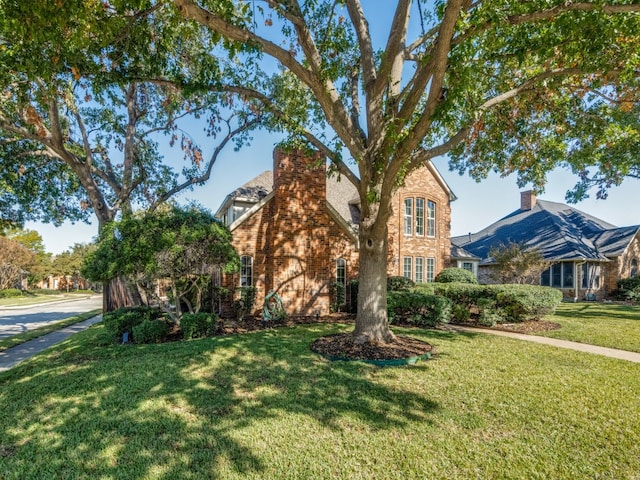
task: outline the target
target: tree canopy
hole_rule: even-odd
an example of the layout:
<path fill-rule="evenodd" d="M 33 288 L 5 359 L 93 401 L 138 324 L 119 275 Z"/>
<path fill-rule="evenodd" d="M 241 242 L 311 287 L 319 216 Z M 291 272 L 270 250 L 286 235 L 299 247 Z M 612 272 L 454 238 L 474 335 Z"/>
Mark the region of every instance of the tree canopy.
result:
<path fill-rule="evenodd" d="M 231 272 L 239 268 L 239 259 L 231 243 L 231 235 L 228 229 L 218 221 L 208 211 L 196 206 L 185 208 L 171 206 L 155 211 L 128 217 L 108 225 L 101 232 L 96 250 L 88 254 L 82 272 L 84 276 L 95 281 L 108 281 L 120 277 L 131 278 L 150 300 L 159 301 L 156 291 L 157 281 L 167 281 L 172 290 L 177 310 L 176 319 L 181 315 L 180 300 L 185 300 L 193 289 L 201 288 L 200 275 L 210 275 L 214 269 Z M 190 311 L 194 307 L 188 302 Z"/>
<path fill-rule="evenodd" d="M 605 188 L 627 175 L 637 174 L 638 156 L 617 154 L 638 136 L 638 59 L 640 55 L 640 5 L 614 1 L 593 3 L 538 0 L 523 2 L 512 0 L 479 1 L 453 0 L 430 2 L 402 0 L 381 6 L 380 2 L 269 0 L 259 6 L 236 1 L 173 0 L 183 16 L 232 41 L 254 44 L 263 54 L 243 62 L 242 69 L 267 70 L 275 59 L 284 73 L 272 86 L 250 82 L 223 86 L 230 91 L 242 90 L 245 96 L 263 101 L 296 138 L 322 151 L 332 162 L 333 168 L 356 185 L 360 198 L 360 286 L 356 338 L 388 341 L 394 338 L 386 326 L 384 278 L 386 271 L 387 228 L 392 195 L 407 174 L 440 155 L 449 154 L 452 167 L 482 180 L 492 169 L 503 174 L 516 173 L 520 184 L 530 183 L 542 190 L 547 173 L 560 164 L 579 172 L 581 180 L 574 198 L 583 196 L 593 181 Z M 355 162 L 355 175 L 346 164 Z"/>

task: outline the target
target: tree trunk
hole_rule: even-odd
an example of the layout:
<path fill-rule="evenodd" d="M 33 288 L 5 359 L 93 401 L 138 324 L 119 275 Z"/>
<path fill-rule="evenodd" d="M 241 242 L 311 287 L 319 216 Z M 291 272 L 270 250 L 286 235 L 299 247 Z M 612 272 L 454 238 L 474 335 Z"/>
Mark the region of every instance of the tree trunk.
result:
<path fill-rule="evenodd" d="M 120 277 L 108 282 L 103 283 L 103 312 L 105 313 L 110 312 L 119 308 L 136 305 L 131 295 L 131 291 L 127 282 L 121 277 Z"/>
<path fill-rule="evenodd" d="M 376 343 L 392 343 L 396 338 L 390 330 L 387 315 L 387 258 L 388 236 L 385 222 L 385 228 L 371 229 L 364 228 L 361 223 L 360 232 L 358 306 L 355 330 L 353 334 L 357 343 L 371 342 Z"/>

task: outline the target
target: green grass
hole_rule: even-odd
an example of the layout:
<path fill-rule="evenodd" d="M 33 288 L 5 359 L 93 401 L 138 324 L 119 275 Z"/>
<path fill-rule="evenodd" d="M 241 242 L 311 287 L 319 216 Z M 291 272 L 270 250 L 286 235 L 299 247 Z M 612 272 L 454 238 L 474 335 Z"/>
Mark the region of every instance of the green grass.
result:
<path fill-rule="evenodd" d="M 67 293 L 63 293 L 56 295 L 47 294 L 45 295 L 28 295 L 20 297 L 0 298 L 0 306 L 25 306 L 39 304 L 49 303 L 80 296 L 87 296 L 87 292 L 78 293 L 71 292 Z"/>
<path fill-rule="evenodd" d="M 41 327 L 23 332 L 19 334 L 6 338 L 0 340 L 0 352 L 24 343 L 33 339 L 38 338 L 52 332 L 88 319 L 100 314 L 102 310 L 100 309 L 97 309 L 78 315 Z"/>
<path fill-rule="evenodd" d="M 550 331 L 540 335 L 584 343 L 636 352 L 640 352 L 640 306 L 594 303 L 563 303 L 558 308 L 555 315 L 546 317 L 546 320 L 556 322 L 563 327 L 559 330 Z"/>
<path fill-rule="evenodd" d="M 352 328 L 338 325 L 298 326 L 234 336 L 157 345 L 104 346 L 103 327 L 99 325 L 72 337 L 56 347 L 0 375 L 0 470 L 4 479 L 82 478 L 129 479 L 394 479 L 409 478 L 574 479 L 579 478 L 638 479 L 640 461 L 640 365 L 613 359 L 488 335 L 397 329 L 435 344 L 438 354 L 434 359 L 411 366 L 384 369 L 356 362 L 328 362 L 308 350 L 315 337 Z"/>

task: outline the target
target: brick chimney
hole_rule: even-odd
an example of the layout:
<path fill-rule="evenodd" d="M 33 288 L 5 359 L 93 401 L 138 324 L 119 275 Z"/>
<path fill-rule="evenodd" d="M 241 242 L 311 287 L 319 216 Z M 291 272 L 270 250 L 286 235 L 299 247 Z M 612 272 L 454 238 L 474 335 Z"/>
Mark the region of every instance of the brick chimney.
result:
<path fill-rule="evenodd" d="M 531 210 L 535 206 L 536 202 L 536 194 L 531 189 L 527 191 L 521 192 L 521 210 L 524 211 Z"/>

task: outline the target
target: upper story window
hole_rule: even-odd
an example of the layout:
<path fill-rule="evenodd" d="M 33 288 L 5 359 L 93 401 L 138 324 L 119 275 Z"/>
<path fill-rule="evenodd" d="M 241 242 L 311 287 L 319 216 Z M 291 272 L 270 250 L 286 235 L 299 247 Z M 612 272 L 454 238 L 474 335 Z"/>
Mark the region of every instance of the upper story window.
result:
<path fill-rule="evenodd" d="M 427 236 L 435 237 L 436 233 L 436 206 L 435 202 L 429 201 L 427 203 Z"/>
<path fill-rule="evenodd" d="M 420 236 L 424 236 L 426 230 L 426 235 L 430 237 L 435 237 L 436 233 L 436 203 L 429 200 L 425 202 L 425 198 L 416 197 L 416 198 L 404 198 L 403 227 L 404 235 L 408 236 L 413 235 Z"/>
<path fill-rule="evenodd" d="M 240 256 L 241 263 L 240 274 L 240 286 L 253 286 L 253 257 L 249 256 Z"/>
<path fill-rule="evenodd" d="M 423 236 L 425 231 L 425 198 L 415 198 L 416 205 L 415 220 L 415 227 L 416 235 Z"/>
<path fill-rule="evenodd" d="M 338 283 L 344 286 L 346 286 L 346 260 L 342 258 L 340 258 L 336 260 L 336 283 Z"/>
<path fill-rule="evenodd" d="M 404 201 L 404 235 L 412 235 L 413 229 L 413 198 L 406 198 Z"/>
<path fill-rule="evenodd" d="M 634 258 L 631 262 L 631 264 L 630 277 L 633 278 L 637 277 L 638 273 L 638 260 Z"/>

